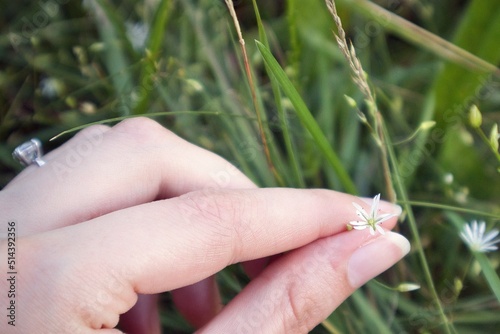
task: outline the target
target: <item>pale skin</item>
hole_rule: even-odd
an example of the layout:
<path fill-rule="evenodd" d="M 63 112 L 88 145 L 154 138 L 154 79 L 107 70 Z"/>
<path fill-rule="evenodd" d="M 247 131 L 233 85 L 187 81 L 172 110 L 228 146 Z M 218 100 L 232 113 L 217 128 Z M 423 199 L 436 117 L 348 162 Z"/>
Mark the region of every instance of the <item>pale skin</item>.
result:
<path fill-rule="evenodd" d="M 160 333 L 155 294 L 170 291 L 179 310 L 202 333 L 306 333 L 323 320 L 360 286 L 401 259 L 409 251 L 409 244 L 402 236 L 388 231 L 396 224 L 397 216 L 383 223 L 386 234 L 371 236 L 368 231 L 346 231 L 346 224 L 357 218 L 352 201 L 369 210 L 370 204 L 359 198 L 331 190 L 259 189 L 244 175 L 219 156 L 185 141 L 152 120 L 140 118 L 125 121 L 111 128 L 103 126 L 87 128 L 63 145 L 44 156 L 44 167 L 29 166 L 0 192 L 1 256 L 2 276 L 6 273 L 6 230 L 8 222 L 16 222 L 16 327 L 9 326 L 5 319 L 6 311 L 2 311 L 0 333 Z M 252 282 L 227 305 L 222 307 L 213 275 L 233 263 L 242 263 Z M 395 213 L 398 209 L 389 203 L 380 201 L 381 213 Z M 0 291 L 8 291 L 7 280 L 1 279 Z M 8 301 L 2 296 L 0 309 L 6 310 Z"/>

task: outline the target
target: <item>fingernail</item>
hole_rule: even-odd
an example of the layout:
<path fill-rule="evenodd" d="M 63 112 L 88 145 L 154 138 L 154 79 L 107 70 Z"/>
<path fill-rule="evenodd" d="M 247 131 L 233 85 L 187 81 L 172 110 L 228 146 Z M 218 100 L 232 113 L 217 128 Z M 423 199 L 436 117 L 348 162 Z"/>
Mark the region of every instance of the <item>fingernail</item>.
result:
<path fill-rule="evenodd" d="M 392 209 L 391 212 L 392 213 L 399 215 L 397 216 L 401 215 L 403 210 L 401 206 L 396 204 L 391 203 L 387 203 L 390 204 Z"/>
<path fill-rule="evenodd" d="M 410 249 L 410 243 L 406 238 L 399 234 L 392 232 L 388 232 L 383 236 L 381 236 L 358 249 L 353 253 L 348 263 L 347 272 L 349 282 L 352 287 L 357 288 L 361 286 L 374 277 L 386 270 L 393 265 L 408 253 Z"/>

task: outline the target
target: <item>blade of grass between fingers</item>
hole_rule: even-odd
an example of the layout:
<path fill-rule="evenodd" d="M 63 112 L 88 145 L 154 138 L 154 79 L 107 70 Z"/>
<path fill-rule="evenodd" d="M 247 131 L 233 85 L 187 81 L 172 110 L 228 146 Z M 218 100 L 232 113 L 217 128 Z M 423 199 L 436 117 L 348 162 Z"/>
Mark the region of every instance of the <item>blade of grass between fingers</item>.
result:
<path fill-rule="evenodd" d="M 288 78 L 283 70 L 269 50 L 264 45 L 258 41 L 256 41 L 257 46 L 264 60 L 271 71 L 270 75 L 274 76 L 280 84 L 281 87 L 292 103 L 299 118 L 306 129 L 307 129 L 314 139 L 319 148 L 323 153 L 325 157 L 337 174 L 342 185 L 346 191 L 353 194 L 357 194 L 357 189 L 341 162 L 337 155 L 330 145 L 327 139 L 321 130 L 311 113 L 293 85 Z"/>

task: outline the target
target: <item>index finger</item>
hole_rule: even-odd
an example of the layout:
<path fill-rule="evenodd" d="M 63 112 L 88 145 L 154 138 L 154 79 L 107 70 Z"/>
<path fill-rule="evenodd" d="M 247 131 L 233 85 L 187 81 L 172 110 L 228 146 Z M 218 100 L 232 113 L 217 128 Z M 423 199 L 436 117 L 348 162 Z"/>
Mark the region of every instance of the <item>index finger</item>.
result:
<path fill-rule="evenodd" d="M 146 204 L 114 212 L 85 223 L 67 227 L 29 238 L 41 248 L 56 244 L 66 251 L 60 255 L 60 262 L 74 267 L 79 276 L 89 275 L 83 268 L 93 268 L 90 275 L 121 277 L 123 283 L 131 286 L 138 293 L 153 293 L 166 291 L 194 283 L 217 272 L 230 264 L 276 254 L 306 245 L 320 238 L 346 231 L 346 224 L 357 218 L 352 202 L 356 202 L 366 208 L 367 204 L 353 196 L 333 191 L 270 188 L 264 189 L 195 191 L 179 197 Z M 396 213 L 398 209 L 382 201 L 380 207 L 382 212 Z M 396 216 L 383 223 L 385 229 L 390 229 L 396 224 Z M 346 232 L 365 234 L 370 232 L 365 230 Z M 99 259 L 99 267 L 95 265 L 95 259 Z"/>

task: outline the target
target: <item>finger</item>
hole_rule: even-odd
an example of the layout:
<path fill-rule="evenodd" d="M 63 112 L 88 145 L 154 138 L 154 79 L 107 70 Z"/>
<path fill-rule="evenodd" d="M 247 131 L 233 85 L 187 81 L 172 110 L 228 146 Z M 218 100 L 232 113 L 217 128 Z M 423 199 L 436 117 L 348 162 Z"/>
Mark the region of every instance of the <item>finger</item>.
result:
<path fill-rule="evenodd" d="M 111 213 L 88 222 L 53 231 L 45 235 L 41 241 L 48 245 L 65 245 L 66 253 L 60 255 L 62 262 L 66 256 L 69 261 L 79 263 L 83 268 L 94 267 L 94 259 L 99 258 L 101 269 L 95 268 L 104 276 L 107 270 L 118 272 L 128 269 L 127 275 L 121 275 L 140 293 L 154 293 L 173 289 L 197 282 L 215 273 L 230 264 L 260 258 L 303 246 L 317 239 L 345 231 L 347 223 L 357 217 L 351 202 L 360 200 L 352 196 L 332 191 L 284 189 L 215 190 L 194 192 L 180 197 L 141 205 Z M 391 229 L 396 222 L 395 217 L 384 222 L 384 228 Z"/>
<path fill-rule="evenodd" d="M 250 261 L 242 263 L 243 267 L 251 279 L 257 276 L 265 269 L 268 264 L 276 259 L 279 255 L 268 258 L 264 258 Z M 402 213 L 402 209 L 400 206 L 396 205 L 383 201 L 379 202 L 379 209 L 385 212 L 389 212 L 394 214 L 398 216 Z M 373 204 L 374 198 L 369 198 L 362 197 L 357 200 L 360 205 L 364 206 L 365 204 L 371 207 Z M 363 201 L 360 204 L 359 200 Z"/>
<path fill-rule="evenodd" d="M 200 333 L 306 333 L 326 318 L 356 289 L 372 278 L 386 270 L 408 253 L 410 246 L 408 241 L 400 235 L 392 232 L 374 237 L 367 233 L 348 232 L 323 239 L 291 252 L 272 264 L 257 278 L 252 281 L 236 298 L 232 300 L 214 320 L 200 331 Z"/>
<path fill-rule="evenodd" d="M 4 219 L 20 221 L 24 227 L 19 233 L 25 235 L 41 232 L 85 221 L 113 211 L 162 198 L 177 196 L 193 190 L 209 188 L 243 188 L 256 187 L 251 181 L 227 161 L 212 153 L 185 141 L 155 122 L 145 118 L 126 120 L 110 129 L 103 127 L 90 127 L 59 148 L 44 156 L 46 163 L 43 167 L 30 166 L 0 193 L 0 212 Z"/>

